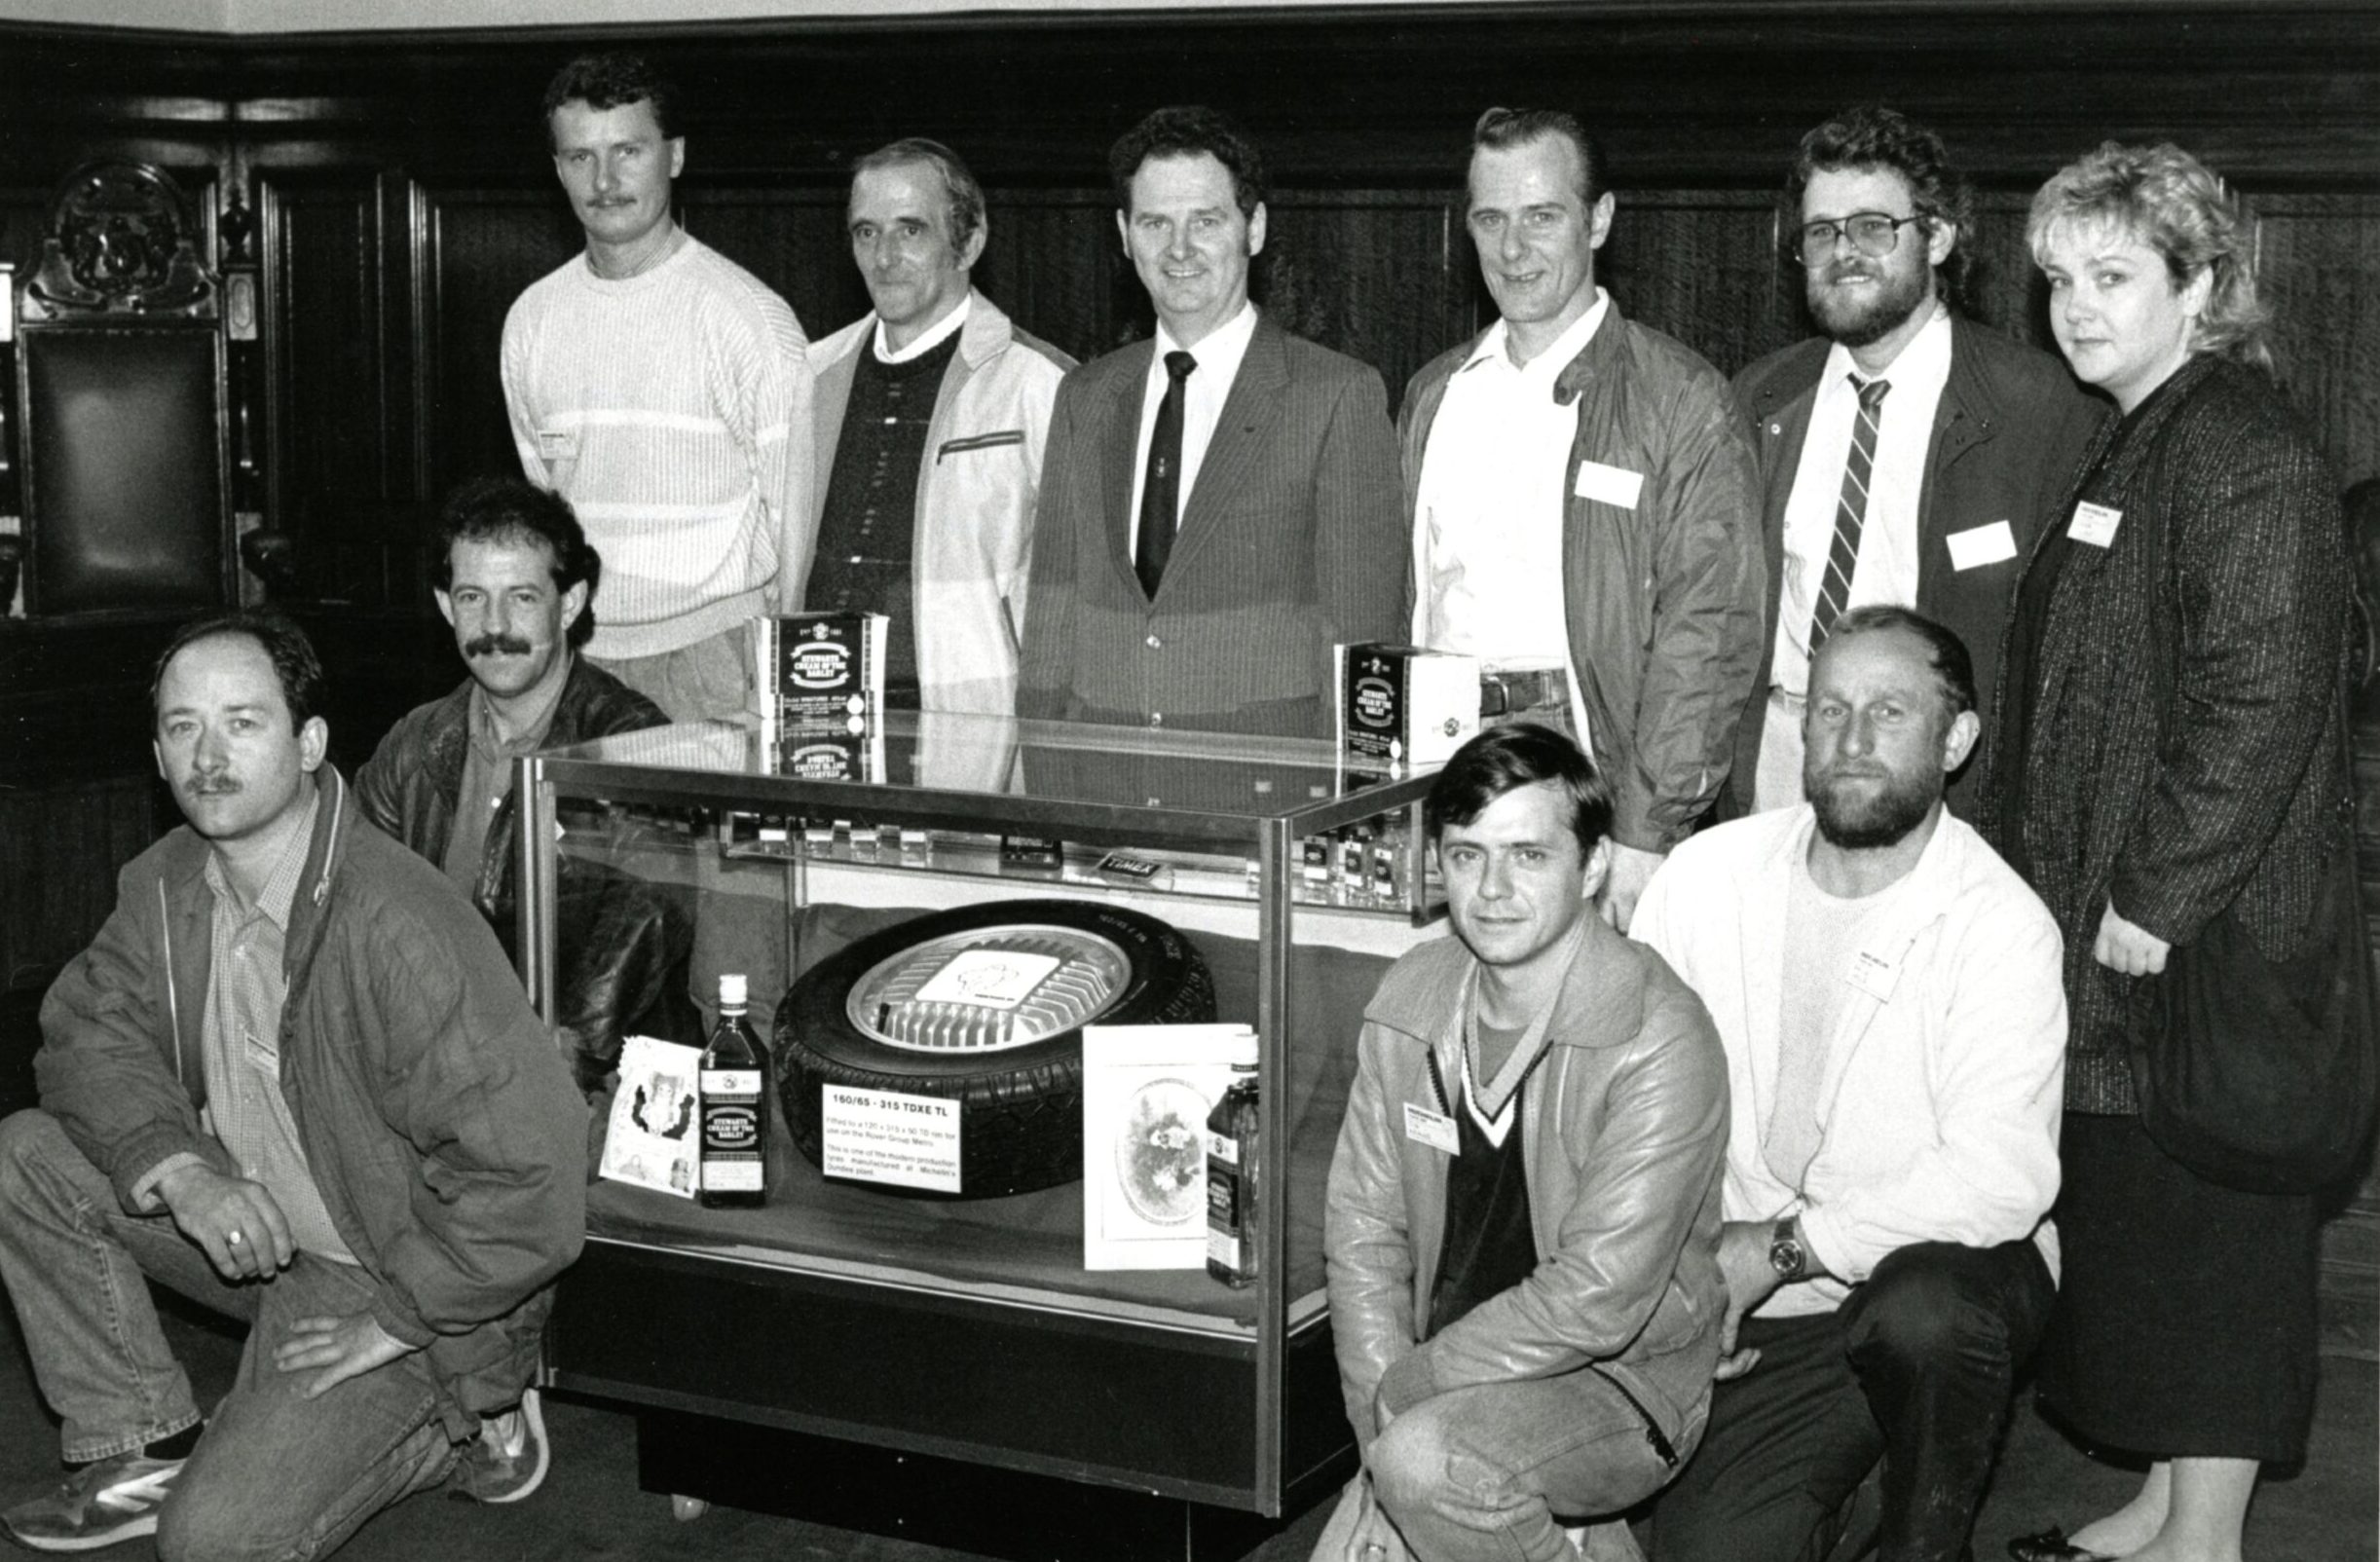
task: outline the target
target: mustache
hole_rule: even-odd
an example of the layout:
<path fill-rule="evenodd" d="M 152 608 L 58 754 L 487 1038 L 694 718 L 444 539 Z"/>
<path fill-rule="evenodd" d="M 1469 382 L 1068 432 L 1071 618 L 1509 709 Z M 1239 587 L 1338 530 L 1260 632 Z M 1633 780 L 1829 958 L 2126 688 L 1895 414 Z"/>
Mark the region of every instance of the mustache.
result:
<path fill-rule="evenodd" d="M 474 638 L 462 647 L 466 659 L 475 659 L 495 654 L 527 655 L 533 649 L 527 641 L 517 636 L 490 631 Z"/>
<path fill-rule="evenodd" d="M 242 790 L 242 783 L 230 775 L 209 775 L 194 772 L 183 782 L 183 789 L 186 793 L 197 796 L 232 795 Z"/>

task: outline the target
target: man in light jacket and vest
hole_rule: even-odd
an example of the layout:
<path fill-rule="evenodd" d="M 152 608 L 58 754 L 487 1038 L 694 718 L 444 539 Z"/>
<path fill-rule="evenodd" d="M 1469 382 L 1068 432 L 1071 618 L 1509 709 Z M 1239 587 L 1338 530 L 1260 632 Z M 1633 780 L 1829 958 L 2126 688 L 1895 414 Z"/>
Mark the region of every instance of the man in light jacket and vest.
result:
<path fill-rule="evenodd" d="M 812 346 L 818 502 L 802 548 L 787 566 L 795 599 L 807 611 L 877 611 L 889 616 L 887 702 L 962 713 L 1013 715 L 1044 447 L 1058 384 L 1074 360 L 1021 329 L 971 285 L 971 271 L 987 242 L 984 195 L 964 162 L 938 142 L 914 137 L 894 142 L 856 161 L 847 211 L 853 256 L 875 307 L 870 315 Z"/>

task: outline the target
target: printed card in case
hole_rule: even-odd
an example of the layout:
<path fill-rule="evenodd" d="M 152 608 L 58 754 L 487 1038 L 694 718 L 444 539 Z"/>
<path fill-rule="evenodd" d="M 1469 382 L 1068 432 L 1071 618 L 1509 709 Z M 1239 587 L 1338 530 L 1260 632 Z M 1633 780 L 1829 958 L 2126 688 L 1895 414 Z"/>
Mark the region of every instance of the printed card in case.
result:
<path fill-rule="evenodd" d="M 1246 1024 L 1086 1025 L 1082 1032 L 1084 1074 L 1084 1267 L 1089 1270 L 1202 1269 L 1207 1261 L 1207 1206 L 1205 1129 L 1208 1115 L 1231 1083 L 1233 1064 L 1252 1064 L 1257 1059 L 1257 1036 Z"/>

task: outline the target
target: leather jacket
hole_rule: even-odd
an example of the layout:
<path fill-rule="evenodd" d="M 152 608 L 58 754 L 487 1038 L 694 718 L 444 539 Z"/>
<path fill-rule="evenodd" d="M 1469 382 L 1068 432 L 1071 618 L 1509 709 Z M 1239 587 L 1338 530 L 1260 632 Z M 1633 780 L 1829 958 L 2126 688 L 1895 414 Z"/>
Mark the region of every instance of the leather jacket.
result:
<path fill-rule="evenodd" d="M 1453 1389 L 1542 1378 L 1595 1367 L 1620 1384 L 1681 1447 L 1710 1394 L 1726 1299 L 1717 1260 L 1729 1097 L 1725 1054 L 1704 1007 L 1655 952 L 1618 937 L 1589 914 L 1543 1043 L 1546 1054 L 1523 1084 L 1521 1133 L 1539 1266 L 1527 1281 L 1487 1300 L 1426 1342 L 1417 1337 L 1428 1313 L 1443 1240 L 1448 1159 L 1406 1134 L 1406 1104 L 1451 1116 L 1438 1082 L 1460 1080 L 1464 998 L 1474 961 L 1454 937 L 1418 947 L 1397 960 L 1366 1010 L 1355 1084 L 1330 1171 L 1324 1239 L 1335 1347 L 1350 1421 L 1365 1448 L 1377 1432 L 1380 1405 L 1394 1412 Z"/>
<path fill-rule="evenodd" d="M 698 1044 L 701 1024 L 686 993 L 683 967 L 691 943 L 691 914 L 661 886 L 646 884 L 596 862 L 565 854 L 559 864 L 555 1028 L 570 1050 L 582 1088 L 595 1091 L 615 1064 L 624 1035 L 631 1029 Z M 364 817 L 434 865 L 444 862 L 468 752 L 470 680 L 448 695 L 417 708 L 399 721 L 357 773 L 355 791 Z M 558 747 L 667 724 L 659 707 L 576 654 L 546 732 L 545 747 Z M 517 960 L 516 799 L 507 792 L 494 810 L 472 901 L 493 927 L 507 955 Z"/>

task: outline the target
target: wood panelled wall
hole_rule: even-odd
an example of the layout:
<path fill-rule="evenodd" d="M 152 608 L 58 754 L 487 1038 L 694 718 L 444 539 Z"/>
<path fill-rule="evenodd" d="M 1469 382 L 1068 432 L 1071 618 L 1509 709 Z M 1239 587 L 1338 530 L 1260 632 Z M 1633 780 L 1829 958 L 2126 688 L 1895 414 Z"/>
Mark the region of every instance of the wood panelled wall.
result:
<path fill-rule="evenodd" d="M 0 29 L 0 257 L 33 262 L 50 186 L 83 157 L 129 154 L 171 167 L 210 225 L 235 189 L 254 210 L 266 301 L 260 456 L 268 522 L 302 540 L 301 606 L 379 681 L 351 751 L 405 703 L 456 676 L 434 634 L 417 540 L 422 510 L 460 477 L 514 466 L 495 372 L 502 317 L 523 285 L 576 252 L 579 240 L 545 159 L 536 102 L 554 66 L 581 46 L 625 42 L 653 54 L 685 86 L 684 222 L 782 290 L 816 335 L 867 307 L 839 229 L 849 159 L 900 133 L 933 133 L 962 150 L 990 188 L 991 240 L 978 281 L 1029 329 L 1083 356 L 1147 331 L 1147 304 L 1118 252 L 1102 167 L 1107 142 L 1154 103 L 1203 99 L 1232 109 L 1267 147 L 1276 186 L 1258 294 L 1290 327 L 1375 363 L 1395 396 L 1415 367 L 1486 317 L 1456 198 L 1469 124 L 1487 103 L 1570 105 L 1607 135 L 1622 207 L 1602 274 L 1627 312 L 1677 334 L 1729 372 L 1804 332 L 1797 272 L 1779 255 L 1774 193 L 1800 132 L 1845 102 L 1880 96 L 1936 125 L 1984 190 L 1977 314 L 2015 334 L 2048 340 L 2021 229 L 2027 195 L 2057 166 L 2105 136 L 2173 137 L 2199 151 L 2252 197 L 2288 382 L 2347 481 L 2380 470 L 2380 18 L 2371 5 L 2032 0 L 1601 2 L 1088 18 L 1012 17 L 595 32 L 311 40 L 167 40 L 64 29 Z"/>
<path fill-rule="evenodd" d="M 13 152 L 0 203 L 0 255 L 33 259 L 49 182 L 93 152 L 125 152 L 172 165 L 205 208 L 241 187 L 257 214 L 267 300 L 266 505 L 272 523 L 307 540 L 311 594 L 354 608 L 422 612 L 419 579 L 379 544 L 405 541 L 409 516 L 462 475 L 513 465 L 494 373 L 501 318 L 521 286 L 575 252 L 577 235 L 543 158 L 535 103 L 547 74 L 579 45 L 626 40 L 658 56 L 686 87 L 686 224 L 783 290 L 815 335 L 866 308 L 838 230 L 850 156 L 902 132 L 942 135 L 974 161 L 990 189 L 992 241 L 978 280 L 1028 328 L 1084 356 L 1147 330 L 1146 305 L 1117 252 L 1101 163 L 1108 140 L 1154 102 L 1209 100 L 1235 110 L 1267 146 L 1278 186 L 1259 293 L 1289 326 L 1378 364 L 1395 394 L 1417 364 L 1477 324 L 1484 305 L 1454 199 L 1468 122 L 1488 102 L 1573 105 L 1608 135 L 1622 205 L 1604 275 L 1626 310 L 1680 336 L 1729 371 L 1803 333 L 1798 274 L 1778 255 L 1773 193 L 1799 132 L 1843 102 L 1879 95 L 1939 126 L 1985 190 L 1978 314 L 2018 334 L 2047 341 L 2021 230 L 2027 195 L 2053 167 L 2105 135 L 2171 136 L 2200 151 L 2253 198 L 2288 383 L 2347 480 L 2380 470 L 2380 16 L 2367 5 L 2069 7 L 2055 0 L 1719 4 L 1518 5 L 1369 12 L 838 22 L 617 35 L 155 42 L 58 30 L 0 33 L 0 129 Z"/>

